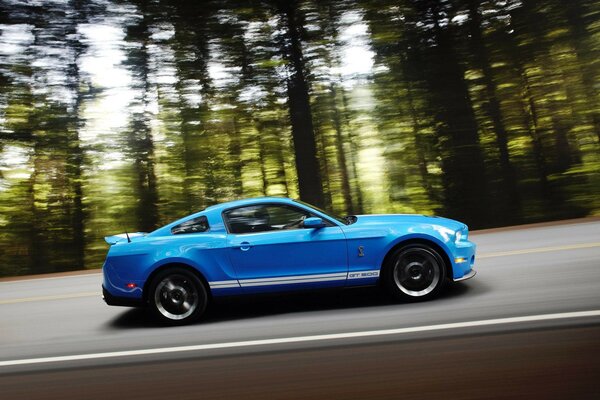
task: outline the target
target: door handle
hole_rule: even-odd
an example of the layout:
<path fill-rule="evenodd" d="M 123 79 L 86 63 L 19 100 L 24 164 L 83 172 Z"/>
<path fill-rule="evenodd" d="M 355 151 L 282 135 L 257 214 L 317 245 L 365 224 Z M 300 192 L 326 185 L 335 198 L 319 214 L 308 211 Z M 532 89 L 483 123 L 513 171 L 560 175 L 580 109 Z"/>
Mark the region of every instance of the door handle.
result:
<path fill-rule="evenodd" d="M 243 243 L 242 241 L 239 245 L 240 250 L 245 251 L 249 250 L 251 247 L 250 243 L 245 241 Z"/>

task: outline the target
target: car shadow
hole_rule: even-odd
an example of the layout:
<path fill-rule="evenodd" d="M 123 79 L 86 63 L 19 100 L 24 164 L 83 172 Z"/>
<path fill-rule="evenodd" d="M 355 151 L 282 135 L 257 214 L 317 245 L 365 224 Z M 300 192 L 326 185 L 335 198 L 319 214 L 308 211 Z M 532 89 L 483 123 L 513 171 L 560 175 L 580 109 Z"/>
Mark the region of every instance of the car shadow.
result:
<path fill-rule="evenodd" d="M 386 292 L 377 287 L 366 287 L 345 290 L 309 291 L 282 294 L 278 293 L 220 298 L 214 300 L 199 324 L 212 324 L 230 321 L 296 313 L 376 307 L 396 305 L 401 306 L 408 303 L 399 302 L 390 297 Z M 163 327 L 155 321 L 147 310 L 143 308 L 134 308 L 125 311 L 112 320 L 108 322 L 108 327 L 114 329 L 124 329 L 158 327 Z M 479 282 L 475 286 L 459 282 L 447 286 L 436 301 L 442 301 L 465 296 L 477 295 L 488 291 L 487 287 Z"/>
<path fill-rule="evenodd" d="M 321 291 L 309 291 L 285 294 L 266 294 L 220 299 L 215 302 L 204 320 L 205 323 L 216 322 L 238 319 L 304 312 L 325 311 L 337 309 L 364 308 L 393 304 L 393 300 L 380 290 L 376 288 L 359 288 L 351 290 Z"/>
<path fill-rule="evenodd" d="M 116 317 L 107 323 L 107 327 L 110 329 L 121 329 L 144 328 L 157 327 L 156 322 L 151 317 L 147 309 L 143 308 L 130 308 L 125 310 Z"/>

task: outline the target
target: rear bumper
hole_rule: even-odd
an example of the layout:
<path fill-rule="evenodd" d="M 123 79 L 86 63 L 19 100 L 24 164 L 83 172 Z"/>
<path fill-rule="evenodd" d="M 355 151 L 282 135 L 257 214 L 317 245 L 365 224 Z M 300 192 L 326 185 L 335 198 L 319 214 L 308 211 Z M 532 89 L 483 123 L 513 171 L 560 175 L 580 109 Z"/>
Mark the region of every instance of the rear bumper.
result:
<path fill-rule="evenodd" d="M 103 285 L 102 287 L 102 296 L 107 305 L 115 306 L 138 307 L 142 307 L 146 305 L 142 299 L 123 297 L 115 296 L 110 293 Z"/>

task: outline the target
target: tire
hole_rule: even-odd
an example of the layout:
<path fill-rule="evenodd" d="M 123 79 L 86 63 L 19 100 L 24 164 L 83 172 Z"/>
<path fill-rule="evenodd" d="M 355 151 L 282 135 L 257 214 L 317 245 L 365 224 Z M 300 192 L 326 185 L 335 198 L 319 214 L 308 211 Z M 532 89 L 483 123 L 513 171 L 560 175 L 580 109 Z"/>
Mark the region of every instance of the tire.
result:
<path fill-rule="evenodd" d="M 169 325 L 182 325 L 191 323 L 197 321 L 202 315 L 206 309 L 208 301 L 208 297 L 206 287 L 196 275 L 183 268 L 170 268 L 161 272 L 153 279 L 148 296 L 150 309 L 156 320 L 162 324 Z"/>
<path fill-rule="evenodd" d="M 428 245 L 427 244 L 410 244 L 395 250 L 385 265 L 384 282 L 388 290 L 395 298 L 410 301 L 422 301 L 430 299 L 439 294 L 443 287 L 446 281 L 446 264 L 438 251 Z"/>

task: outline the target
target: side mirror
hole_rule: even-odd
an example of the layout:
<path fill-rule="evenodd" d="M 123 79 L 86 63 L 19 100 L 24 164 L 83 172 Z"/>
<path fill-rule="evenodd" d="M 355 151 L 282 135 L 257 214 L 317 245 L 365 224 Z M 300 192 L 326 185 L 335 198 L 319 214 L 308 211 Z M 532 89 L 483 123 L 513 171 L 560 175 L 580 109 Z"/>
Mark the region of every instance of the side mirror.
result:
<path fill-rule="evenodd" d="M 306 228 L 314 228 L 316 229 L 325 227 L 326 225 L 322 218 L 316 217 L 308 217 L 310 218 L 306 218 L 303 222 L 303 227 Z"/>

